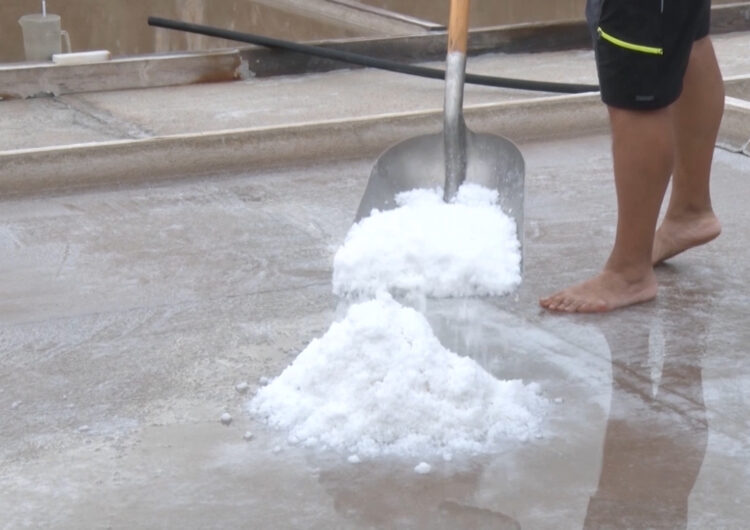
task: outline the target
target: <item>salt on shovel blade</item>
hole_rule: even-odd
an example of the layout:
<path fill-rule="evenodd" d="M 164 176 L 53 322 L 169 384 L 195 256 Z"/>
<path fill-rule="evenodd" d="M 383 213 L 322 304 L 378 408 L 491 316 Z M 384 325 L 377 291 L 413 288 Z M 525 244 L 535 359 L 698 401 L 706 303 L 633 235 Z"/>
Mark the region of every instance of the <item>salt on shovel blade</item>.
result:
<path fill-rule="evenodd" d="M 395 196 L 402 192 L 420 188 L 434 189 L 443 187 L 445 180 L 444 137 L 442 133 L 412 137 L 395 145 L 380 156 L 372 170 L 367 186 L 356 215 L 356 222 L 370 215 L 373 209 L 388 210 L 397 207 Z M 498 204 L 504 212 L 515 220 L 519 242 L 523 245 L 524 178 L 525 170 L 524 160 L 518 148 L 510 140 L 493 134 L 476 133 L 466 129 L 467 166 L 465 182 L 474 183 L 498 191 Z"/>

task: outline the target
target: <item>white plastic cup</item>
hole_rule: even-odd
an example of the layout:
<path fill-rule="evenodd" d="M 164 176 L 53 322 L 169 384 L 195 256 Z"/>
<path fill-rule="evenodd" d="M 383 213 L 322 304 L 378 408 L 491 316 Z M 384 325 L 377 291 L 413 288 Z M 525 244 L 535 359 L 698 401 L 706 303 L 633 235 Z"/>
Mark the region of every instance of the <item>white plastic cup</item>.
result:
<path fill-rule="evenodd" d="M 27 61 L 51 61 L 52 55 L 61 53 L 62 49 L 61 39 L 65 39 L 67 53 L 71 52 L 70 40 L 67 31 L 61 29 L 61 19 L 59 15 L 51 14 L 30 14 L 22 16 L 19 20 L 23 35 L 25 56 Z"/>

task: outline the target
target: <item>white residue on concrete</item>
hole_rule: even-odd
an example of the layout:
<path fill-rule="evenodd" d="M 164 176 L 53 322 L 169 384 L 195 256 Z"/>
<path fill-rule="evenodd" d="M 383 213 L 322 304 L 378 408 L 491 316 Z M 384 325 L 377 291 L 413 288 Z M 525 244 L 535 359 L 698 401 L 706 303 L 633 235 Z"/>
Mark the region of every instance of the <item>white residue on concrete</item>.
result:
<path fill-rule="evenodd" d="M 496 379 L 470 358 L 459 356 L 441 346 L 423 315 L 394 301 L 388 294 L 381 293 L 373 300 L 351 306 L 344 319 L 333 324 L 323 337 L 314 340 L 280 376 L 259 390 L 249 404 L 249 410 L 275 427 L 289 431 L 290 438 L 306 446 L 326 447 L 362 456 L 492 452 L 500 440 L 526 440 L 540 429 L 541 414 L 546 405 L 535 384 L 526 385 L 518 380 L 504 381 Z"/>
<path fill-rule="evenodd" d="M 515 222 L 499 209 L 497 191 L 473 184 L 465 184 L 460 189 L 454 202 L 449 204 L 443 201 L 441 190 L 420 189 L 400 194 L 395 198 L 400 207 L 382 212 L 376 210 L 351 228 L 342 247 L 338 250 L 334 258 L 333 291 L 339 296 L 371 296 L 380 291 L 420 293 L 432 297 L 447 297 L 504 295 L 515 289 L 521 281 L 520 265 L 521 257 Z"/>

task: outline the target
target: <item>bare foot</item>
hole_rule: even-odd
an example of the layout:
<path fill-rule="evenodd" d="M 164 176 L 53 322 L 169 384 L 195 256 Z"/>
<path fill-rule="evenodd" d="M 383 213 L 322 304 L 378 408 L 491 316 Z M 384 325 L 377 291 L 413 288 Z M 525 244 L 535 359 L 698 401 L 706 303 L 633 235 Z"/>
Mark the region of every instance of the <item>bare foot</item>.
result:
<path fill-rule="evenodd" d="M 657 281 L 653 271 L 646 272 L 643 277 L 634 280 L 628 279 L 623 275 L 609 270 L 605 270 L 597 276 L 577 285 L 571 287 L 540 300 L 540 305 L 546 309 L 557 312 L 580 313 L 587 313 L 604 312 L 654 299 L 657 292 Z"/>
<path fill-rule="evenodd" d="M 656 265 L 690 248 L 704 244 L 716 238 L 721 232 L 721 226 L 716 216 L 711 211 L 702 213 L 677 217 L 670 216 L 665 218 L 655 235 L 652 257 L 652 263 Z"/>

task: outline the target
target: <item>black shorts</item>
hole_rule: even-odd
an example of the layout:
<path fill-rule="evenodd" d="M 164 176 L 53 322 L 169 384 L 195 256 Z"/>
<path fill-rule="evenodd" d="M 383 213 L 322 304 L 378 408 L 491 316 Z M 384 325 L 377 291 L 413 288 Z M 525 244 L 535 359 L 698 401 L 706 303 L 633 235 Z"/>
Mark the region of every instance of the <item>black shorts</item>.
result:
<path fill-rule="evenodd" d="M 693 42 L 709 35 L 711 0 L 588 0 L 586 11 L 593 38 L 602 100 L 609 106 L 634 110 L 651 110 L 663 108 L 671 104 L 679 97 Z"/>

